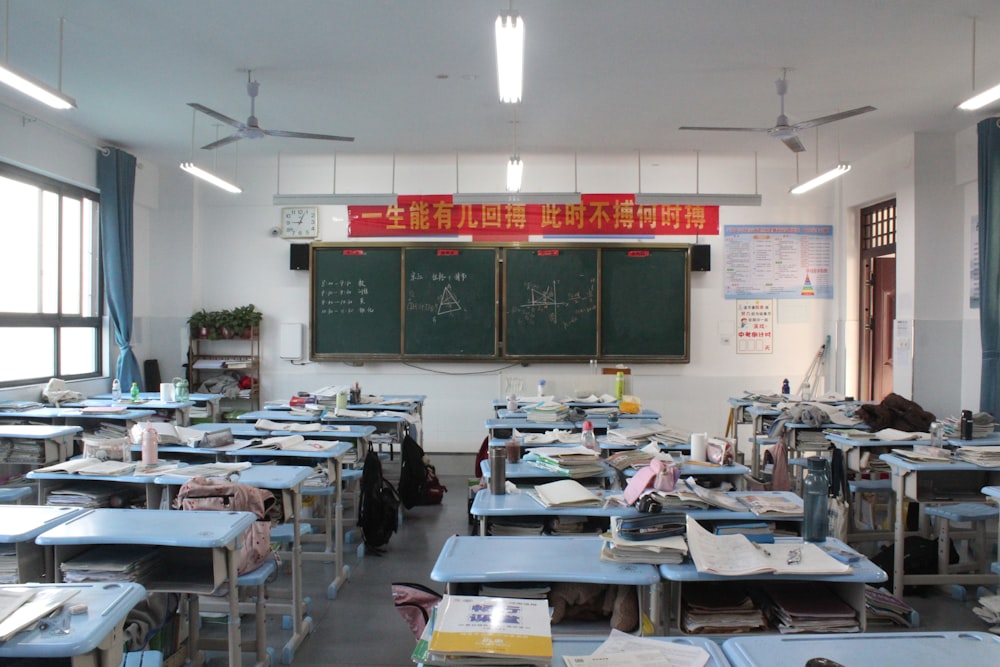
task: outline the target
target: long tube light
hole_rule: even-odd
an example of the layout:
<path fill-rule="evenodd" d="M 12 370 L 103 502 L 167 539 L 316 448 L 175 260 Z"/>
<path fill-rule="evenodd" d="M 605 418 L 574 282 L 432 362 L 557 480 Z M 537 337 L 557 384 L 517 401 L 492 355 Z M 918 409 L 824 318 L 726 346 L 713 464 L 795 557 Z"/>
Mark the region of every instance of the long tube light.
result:
<path fill-rule="evenodd" d="M 499 98 L 502 103 L 520 103 L 522 96 L 524 50 L 524 22 L 520 16 L 502 15 L 497 18 L 495 24 L 497 57 Z"/>
<path fill-rule="evenodd" d="M 184 162 L 179 165 L 181 169 L 221 189 L 234 194 L 243 192 L 241 188 L 195 165 L 191 162 Z"/>
<path fill-rule="evenodd" d="M 979 109 L 994 102 L 1000 98 L 1000 84 L 970 98 L 958 105 L 959 109 L 970 111 Z"/>
<path fill-rule="evenodd" d="M 506 179 L 506 192 L 519 192 L 521 188 L 523 171 L 524 165 L 522 161 L 517 155 L 510 158 L 507 164 Z"/>
<path fill-rule="evenodd" d="M 790 189 L 790 194 L 801 194 L 809 191 L 846 173 L 851 170 L 850 164 L 840 164 L 834 168 L 807 181 Z"/>
<path fill-rule="evenodd" d="M 74 99 L 32 78 L 14 71 L 6 63 L 0 66 L 0 82 L 5 84 L 53 108 L 63 110 L 76 108 L 76 103 Z"/>

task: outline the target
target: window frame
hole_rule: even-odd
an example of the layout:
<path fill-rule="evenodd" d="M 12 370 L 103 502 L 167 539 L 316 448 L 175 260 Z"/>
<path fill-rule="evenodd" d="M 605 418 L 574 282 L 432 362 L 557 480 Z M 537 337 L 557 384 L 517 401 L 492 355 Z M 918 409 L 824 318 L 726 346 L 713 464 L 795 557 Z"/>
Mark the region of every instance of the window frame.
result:
<path fill-rule="evenodd" d="M 52 376 L 20 378 L 0 381 L 0 389 L 43 383 L 54 377 L 70 380 L 97 378 L 104 376 L 105 355 L 104 351 L 108 334 L 105 327 L 105 299 L 102 249 L 99 230 L 100 192 L 75 185 L 26 169 L 0 161 L 0 177 L 17 181 L 55 195 L 58 202 L 59 235 L 58 288 L 56 299 L 58 312 L 46 313 L 0 312 L 0 328 L 44 328 L 53 330 L 52 365 L 54 372 Z M 93 258 L 88 270 L 94 272 L 95 299 L 93 315 L 88 316 L 63 313 L 63 273 L 65 262 L 63 256 L 63 234 L 65 225 L 63 203 L 65 198 L 78 200 L 82 209 L 85 201 L 96 203 L 93 219 Z M 94 371 L 80 374 L 61 374 L 62 354 L 61 334 L 64 328 L 92 329 L 94 333 L 93 363 Z"/>

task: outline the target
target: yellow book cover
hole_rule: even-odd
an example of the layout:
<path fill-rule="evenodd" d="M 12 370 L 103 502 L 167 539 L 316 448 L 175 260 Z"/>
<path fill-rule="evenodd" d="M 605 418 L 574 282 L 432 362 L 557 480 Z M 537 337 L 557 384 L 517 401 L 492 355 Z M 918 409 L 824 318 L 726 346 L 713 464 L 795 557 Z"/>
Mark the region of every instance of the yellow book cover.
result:
<path fill-rule="evenodd" d="M 551 628 L 547 600 L 474 596 L 445 595 L 438 607 L 435 627 L 428 646 L 430 655 L 445 656 L 496 656 L 524 658 L 530 660 L 550 661 L 552 656 Z"/>

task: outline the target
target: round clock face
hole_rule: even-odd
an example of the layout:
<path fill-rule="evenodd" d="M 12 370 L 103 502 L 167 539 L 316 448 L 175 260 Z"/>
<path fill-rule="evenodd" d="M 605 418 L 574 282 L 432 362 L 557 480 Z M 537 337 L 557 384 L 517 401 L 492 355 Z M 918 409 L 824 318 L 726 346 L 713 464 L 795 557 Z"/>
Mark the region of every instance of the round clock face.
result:
<path fill-rule="evenodd" d="M 314 238 L 318 236 L 318 209 L 314 207 L 290 207 L 282 209 L 281 228 L 281 234 L 283 238 Z"/>

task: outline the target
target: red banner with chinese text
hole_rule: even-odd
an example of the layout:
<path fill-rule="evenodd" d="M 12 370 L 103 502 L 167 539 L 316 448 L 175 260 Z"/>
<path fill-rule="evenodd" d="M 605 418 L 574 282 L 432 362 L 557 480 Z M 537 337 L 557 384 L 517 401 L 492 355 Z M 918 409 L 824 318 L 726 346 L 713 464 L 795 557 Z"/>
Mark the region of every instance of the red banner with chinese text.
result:
<path fill-rule="evenodd" d="M 447 194 L 421 196 L 400 196 L 396 206 L 348 206 L 349 237 L 443 236 L 470 236 L 479 241 L 519 241 L 534 236 L 608 236 L 719 235 L 719 206 L 661 205 L 635 205 L 634 195 L 583 195 L 579 204 L 453 204 Z"/>

